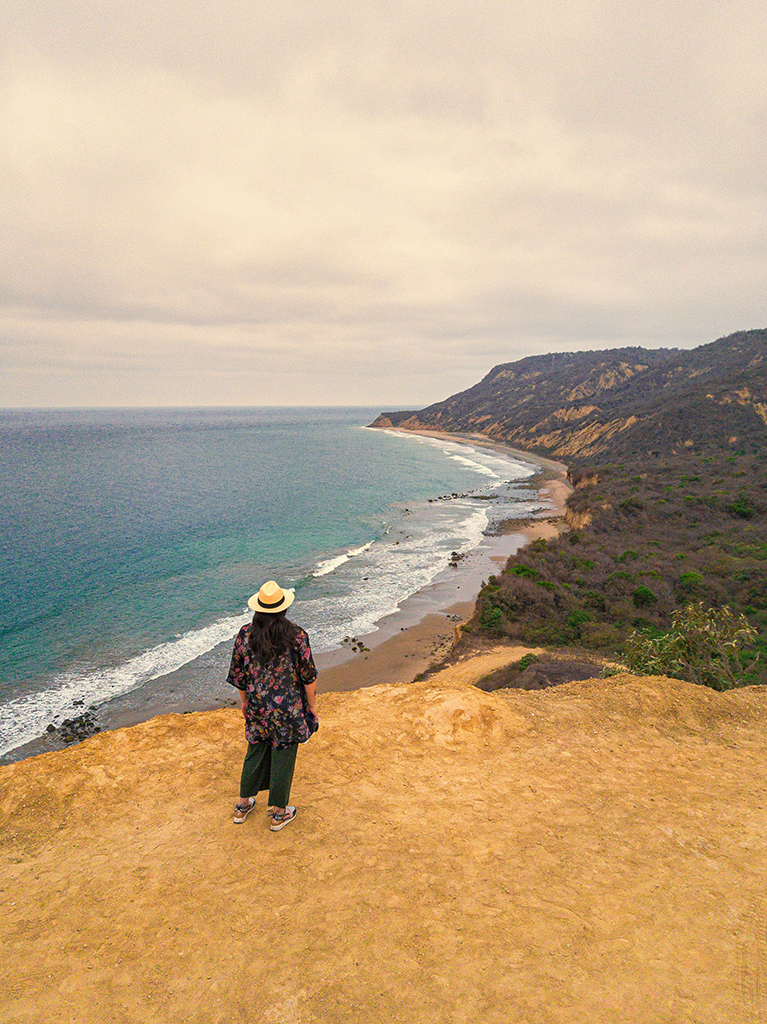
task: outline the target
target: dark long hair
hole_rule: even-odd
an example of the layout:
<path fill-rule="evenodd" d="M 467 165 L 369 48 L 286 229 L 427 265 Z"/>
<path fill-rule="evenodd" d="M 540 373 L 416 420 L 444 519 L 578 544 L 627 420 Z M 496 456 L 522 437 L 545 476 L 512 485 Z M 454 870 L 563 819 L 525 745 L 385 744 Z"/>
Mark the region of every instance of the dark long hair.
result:
<path fill-rule="evenodd" d="M 292 642 L 298 631 L 298 627 L 286 618 L 285 610 L 275 613 L 265 613 L 256 611 L 251 624 L 248 640 L 248 646 L 255 659 L 262 664 L 267 664 L 288 651 Z"/>

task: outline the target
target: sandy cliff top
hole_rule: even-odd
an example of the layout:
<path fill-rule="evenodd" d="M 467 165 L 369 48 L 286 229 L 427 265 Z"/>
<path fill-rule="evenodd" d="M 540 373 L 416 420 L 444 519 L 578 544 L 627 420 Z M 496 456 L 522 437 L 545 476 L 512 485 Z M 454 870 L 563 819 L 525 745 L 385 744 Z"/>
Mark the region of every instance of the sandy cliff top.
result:
<path fill-rule="evenodd" d="M 297 822 L 275 835 L 267 829 L 264 798 L 242 827 L 230 823 L 243 749 L 242 722 L 235 710 L 158 718 L 128 729 L 102 734 L 74 748 L 0 769 L 0 803 L 3 816 L 0 997 L 5 1021 L 317 1024 L 392 1022 L 574 1023 L 753 1021 L 765 1020 L 767 832 L 767 689 L 753 688 L 723 695 L 668 679 L 621 676 L 542 691 L 484 693 L 468 685 L 501 657 L 491 653 L 421 683 L 322 695 L 320 733 L 300 752 L 292 801 L 300 806 Z"/>

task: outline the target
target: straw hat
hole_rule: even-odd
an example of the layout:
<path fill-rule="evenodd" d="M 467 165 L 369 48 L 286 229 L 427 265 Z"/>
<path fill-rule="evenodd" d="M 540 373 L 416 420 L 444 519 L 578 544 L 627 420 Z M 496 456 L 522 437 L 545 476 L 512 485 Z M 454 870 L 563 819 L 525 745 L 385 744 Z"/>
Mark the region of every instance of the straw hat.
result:
<path fill-rule="evenodd" d="M 252 610 L 267 613 L 276 613 L 287 609 L 293 602 L 295 595 L 293 590 L 283 589 L 274 581 L 267 581 L 260 589 L 258 593 L 250 597 L 248 605 Z"/>

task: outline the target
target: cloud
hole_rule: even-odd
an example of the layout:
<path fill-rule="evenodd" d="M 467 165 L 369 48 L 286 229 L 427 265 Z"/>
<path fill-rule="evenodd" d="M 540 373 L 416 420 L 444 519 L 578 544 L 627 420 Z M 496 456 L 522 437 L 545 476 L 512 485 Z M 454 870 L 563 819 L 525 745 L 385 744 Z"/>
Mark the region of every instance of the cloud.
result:
<path fill-rule="evenodd" d="M 38 1 L 24 6 L 7 4 L 9 45 L 2 82 L 0 211 L 8 239 L 0 254 L 1 352 L 11 404 L 91 403 L 108 392 L 110 403 L 337 401 L 422 404 L 469 384 L 495 363 L 537 351 L 637 343 L 693 345 L 764 321 L 766 28 L 761 7 L 744 1 L 722 8 L 704 0 L 691 12 L 675 5 L 597 0 L 416 4 L 289 3 L 267 7 L 242 2 L 121 5 Z"/>

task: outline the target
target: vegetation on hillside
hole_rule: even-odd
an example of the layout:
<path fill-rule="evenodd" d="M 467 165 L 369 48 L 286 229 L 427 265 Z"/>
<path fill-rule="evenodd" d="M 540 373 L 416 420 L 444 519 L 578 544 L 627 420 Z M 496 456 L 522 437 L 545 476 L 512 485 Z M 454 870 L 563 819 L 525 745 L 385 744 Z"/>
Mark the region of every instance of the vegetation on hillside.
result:
<path fill-rule="evenodd" d="M 579 646 L 618 654 L 634 629 L 653 638 L 672 628 L 674 615 L 693 601 L 714 609 L 729 607 L 735 615 L 744 615 L 757 634 L 748 644 L 749 657 L 761 650 L 762 658 L 747 672 L 747 681 L 767 681 L 767 459 L 760 449 L 716 456 L 685 455 L 639 464 L 609 464 L 571 473 L 577 486 L 568 503 L 570 520 L 582 524 L 552 541 L 536 541 L 512 559 L 502 573 L 490 579 L 479 596 L 474 623 L 481 631 L 533 644 L 553 646 Z"/>
<path fill-rule="evenodd" d="M 623 658 L 631 670 L 643 675 L 666 675 L 683 679 L 721 691 L 729 689 L 749 681 L 759 656 L 756 652 L 749 658 L 744 653 L 756 638 L 757 632 L 743 614 L 735 615 L 728 606 L 716 609 L 707 608 L 704 601 L 691 603 L 674 612 L 671 629 L 657 636 L 648 636 L 644 630 L 635 629 L 624 643 Z"/>

